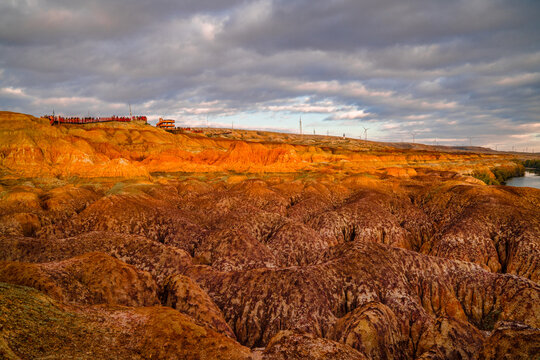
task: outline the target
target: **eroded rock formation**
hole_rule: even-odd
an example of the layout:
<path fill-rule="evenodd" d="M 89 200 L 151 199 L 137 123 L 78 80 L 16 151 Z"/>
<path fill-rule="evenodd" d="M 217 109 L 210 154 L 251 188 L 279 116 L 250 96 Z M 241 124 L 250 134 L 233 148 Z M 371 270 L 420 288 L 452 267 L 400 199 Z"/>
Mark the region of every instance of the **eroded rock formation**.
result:
<path fill-rule="evenodd" d="M 344 344 L 327 339 L 321 338 L 309 333 L 301 333 L 285 330 L 280 332 L 270 340 L 262 356 L 263 360 L 299 360 L 303 359 L 314 360 L 330 359 L 343 360 L 363 360 L 368 358 L 359 352 Z"/>
<path fill-rule="evenodd" d="M 90 307 L 83 308 L 66 306 L 33 289 L 4 283 L 0 283 L 0 357 L 8 359 L 55 357 L 53 358 L 119 359 L 249 359 L 251 351 L 230 338 L 212 330 L 195 324 L 191 318 L 170 308 L 160 307 Z"/>
<path fill-rule="evenodd" d="M 197 322 L 199 322 L 217 331 L 233 338 L 236 337 L 224 319 L 220 309 L 214 303 L 207 293 L 202 290 L 191 278 L 181 275 L 175 275 L 169 277 L 166 281 L 163 291 L 162 300 L 163 305 L 171 307 L 192 317 Z"/>
<path fill-rule="evenodd" d="M 142 125 L 118 124 L 52 128 L 40 119 L 14 114 L 0 116 L 0 132 L 10 140 L 0 144 L 0 281 L 10 284 L 0 284 L 0 355 L 14 359 L 52 356 L 98 358 L 165 358 L 344 359 L 468 359 L 529 358 L 538 352 L 540 317 L 540 190 L 487 185 L 467 175 L 477 166 L 488 167 L 501 162 L 509 166 L 508 155 L 437 152 L 428 147 L 406 151 L 379 144 L 328 138 L 320 140 L 267 133 L 243 132 L 244 141 L 191 134 L 174 135 Z"/>
<path fill-rule="evenodd" d="M 137 269 L 103 253 L 94 252 L 57 262 L 43 263 L 0 262 L 0 281 L 27 286 L 35 288 L 60 301 L 71 302 L 82 304 L 103 304 L 133 306 L 150 306 L 159 304 L 156 285 L 150 274 Z"/>

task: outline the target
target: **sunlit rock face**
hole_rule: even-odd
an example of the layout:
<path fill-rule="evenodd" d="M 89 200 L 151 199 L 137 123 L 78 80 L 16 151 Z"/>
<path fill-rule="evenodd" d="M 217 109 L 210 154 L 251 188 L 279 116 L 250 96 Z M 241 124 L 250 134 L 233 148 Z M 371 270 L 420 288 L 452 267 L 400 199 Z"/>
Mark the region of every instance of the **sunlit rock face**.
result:
<path fill-rule="evenodd" d="M 167 276 L 171 275 L 191 264 L 191 258 L 185 251 L 167 246 L 143 237 L 116 233 L 95 231 L 72 237 L 59 239 L 54 237 L 43 238 L 17 237 L 0 237 L 2 260 L 14 261 L 35 262 L 39 263 L 62 260 L 96 251 L 105 253 L 131 265 L 140 270 L 149 272 L 160 287 Z"/>
<path fill-rule="evenodd" d="M 150 274 L 137 269 L 103 253 L 93 252 L 58 262 L 40 263 L 0 262 L 0 281 L 15 284 L 33 287 L 60 301 L 84 304 L 103 304 L 133 306 L 150 306 L 159 304 L 156 285 Z"/>
<path fill-rule="evenodd" d="M 369 358 L 354 349 L 344 344 L 320 337 L 307 333 L 294 332 L 289 330 L 284 330 L 275 335 L 270 341 L 262 355 L 262 359 L 266 360 L 305 359 L 326 359 L 349 360 L 362 360 Z"/>
<path fill-rule="evenodd" d="M 215 304 L 205 291 L 190 278 L 182 275 L 174 275 L 167 278 L 162 294 L 162 301 L 163 305 L 173 308 L 185 314 L 190 316 L 197 322 L 207 326 L 230 337 L 235 338 L 234 334 L 226 322 L 221 311 Z"/>
<path fill-rule="evenodd" d="M 241 130 L 234 131 L 226 138 L 220 137 L 212 130 L 205 130 L 205 134 L 172 134 L 148 125 L 115 122 L 95 124 L 50 126 L 48 119 L 39 119 L 29 115 L 1 111 L 0 116 L 0 151 L 3 155 L 0 161 L 0 169 L 10 174 L 22 177 L 73 176 L 96 178 L 101 177 L 128 177 L 149 178 L 152 172 L 206 172 L 229 171 L 251 173 L 318 171 L 345 171 L 350 173 L 375 172 L 394 179 L 407 179 L 417 175 L 417 170 L 407 165 L 434 164 L 440 167 L 461 171 L 469 168 L 503 161 L 510 157 L 502 155 L 463 153 L 452 151 L 441 153 L 428 146 L 419 146 L 412 150 L 404 150 L 385 144 L 332 137 L 316 137 Z"/>
<path fill-rule="evenodd" d="M 207 328 L 197 325 L 192 318 L 170 308 L 157 306 L 147 307 L 117 307 L 89 306 L 83 307 L 66 305 L 34 289 L 0 282 L 0 339 L 0 357 L 7 359 L 52 357 L 57 358 L 117 359 L 251 359 L 250 350 L 226 336 Z"/>
<path fill-rule="evenodd" d="M 330 139 L 316 140 L 270 133 L 256 136 L 246 132 L 242 141 L 202 135 L 173 135 L 144 125 L 120 124 L 51 128 L 45 121 L 13 113 L 0 115 L 1 136 L 12 135 L 0 144 L 3 156 L 0 160 L 0 355 L 7 358 L 66 357 L 108 358 L 309 359 L 470 359 L 529 358 L 538 352 L 540 320 L 540 190 L 487 185 L 466 175 L 477 166 L 509 165 L 504 155 L 407 151 L 358 141 L 345 143 Z M 81 163 L 82 152 L 92 160 Z"/>

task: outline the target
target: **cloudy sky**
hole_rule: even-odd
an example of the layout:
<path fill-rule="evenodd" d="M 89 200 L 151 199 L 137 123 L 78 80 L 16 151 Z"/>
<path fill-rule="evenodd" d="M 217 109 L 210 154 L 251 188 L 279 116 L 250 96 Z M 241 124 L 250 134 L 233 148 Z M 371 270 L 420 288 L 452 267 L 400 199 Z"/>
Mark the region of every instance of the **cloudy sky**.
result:
<path fill-rule="evenodd" d="M 301 115 L 305 133 L 362 136 L 368 127 L 368 139 L 388 141 L 411 141 L 413 132 L 417 142 L 456 145 L 471 143 L 506 150 L 540 149 L 540 0 L 502 0 L 273 0 L 251 1 L 221 0 L 1 0 L 0 5 L 0 109 L 40 115 L 54 111 L 67 115 L 127 115 L 129 102 L 135 113 L 148 115 L 153 120 L 160 116 L 177 119 L 179 124 L 220 126 L 298 131 L 298 121 Z"/>

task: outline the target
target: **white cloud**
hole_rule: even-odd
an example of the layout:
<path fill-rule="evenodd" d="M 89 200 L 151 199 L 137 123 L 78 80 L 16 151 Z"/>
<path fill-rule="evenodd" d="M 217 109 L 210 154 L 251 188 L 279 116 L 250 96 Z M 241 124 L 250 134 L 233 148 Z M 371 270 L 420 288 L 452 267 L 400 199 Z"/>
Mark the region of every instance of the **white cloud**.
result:
<path fill-rule="evenodd" d="M 11 97 L 21 98 L 22 97 L 27 97 L 27 96 L 23 90 L 24 89 L 19 88 L 9 87 L 3 87 L 5 88 L 0 88 L 0 96 Z"/>
<path fill-rule="evenodd" d="M 338 113 L 332 117 L 336 120 L 353 120 L 365 118 L 372 115 L 372 114 L 368 113 L 363 110 L 353 110 L 355 111 L 351 111 Z"/>
<path fill-rule="evenodd" d="M 533 73 L 524 73 L 511 76 L 504 77 L 497 81 L 496 82 L 497 85 L 508 86 L 522 86 L 531 84 L 540 83 L 540 72 Z"/>
<path fill-rule="evenodd" d="M 91 112 L 106 114 L 123 111 L 128 103 L 152 116 L 168 114 L 195 120 L 213 115 L 214 121 L 233 116 L 247 118 L 255 113 L 278 113 L 282 119 L 304 117 L 321 127 L 358 127 L 360 123 L 379 124 L 379 129 L 397 134 L 423 130 L 426 138 L 458 139 L 473 136 L 491 143 L 506 141 L 513 135 L 537 133 L 540 120 L 540 50 L 540 26 L 537 20 L 540 2 L 443 2 L 426 7 L 424 1 L 371 1 L 363 2 L 330 0 L 323 2 L 267 0 L 246 2 L 241 0 L 155 1 L 130 0 L 82 2 L 78 0 L 0 1 L 0 107 L 38 114 L 53 108 L 74 114 Z M 522 137 L 523 141 L 539 142 L 538 138 Z"/>

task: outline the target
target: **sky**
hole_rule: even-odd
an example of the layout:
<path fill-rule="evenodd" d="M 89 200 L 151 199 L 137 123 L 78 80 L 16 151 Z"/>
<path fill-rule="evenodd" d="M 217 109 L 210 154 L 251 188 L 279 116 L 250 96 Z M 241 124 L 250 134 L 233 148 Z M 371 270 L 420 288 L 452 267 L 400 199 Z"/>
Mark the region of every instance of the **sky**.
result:
<path fill-rule="evenodd" d="M 504 0 L 272 0 L 250 1 L 222 0 L 1 0 L 0 5 L 0 109 L 39 115 L 55 113 L 70 116 L 129 115 L 129 103 L 134 113 L 148 116 L 153 124 L 161 116 L 177 120 L 177 126 L 211 126 L 298 132 L 301 117 L 304 133 L 339 135 L 382 141 L 403 141 L 447 145 L 478 145 L 500 150 L 540 151 L 540 1 Z"/>

